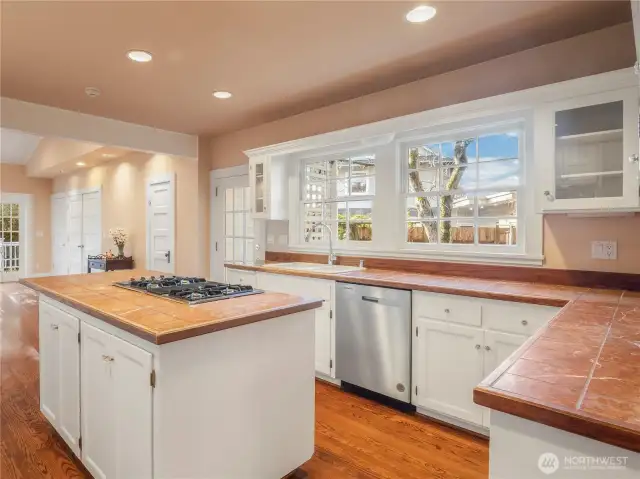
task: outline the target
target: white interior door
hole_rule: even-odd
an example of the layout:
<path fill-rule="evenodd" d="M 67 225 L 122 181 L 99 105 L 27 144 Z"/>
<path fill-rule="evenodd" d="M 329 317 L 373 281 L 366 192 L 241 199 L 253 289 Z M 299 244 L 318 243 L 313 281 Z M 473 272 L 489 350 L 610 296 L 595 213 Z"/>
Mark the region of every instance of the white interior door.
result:
<path fill-rule="evenodd" d="M 65 196 L 52 196 L 51 200 L 52 218 L 52 271 L 54 275 L 65 275 L 69 273 L 69 245 L 68 240 L 69 236 L 68 221 L 68 198 Z"/>
<path fill-rule="evenodd" d="M 150 179 L 147 184 L 147 269 L 168 273 L 175 273 L 175 186 L 173 176 L 161 179 Z"/>
<path fill-rule="evenodd" d="M 102 236 L 101 213 L 101 191 L 86 193 L 82 194 L 82 240 L 81 271 L 87 274 L 87 255 L 99 255 L 102 251 Z"/>
<path fill-rule="evenodd" d="M 82 194 L 76 194 L 68 197 L 68 269 L 68 274 L 80 274 L 83 272 L 82 257 L 83 233 L 82 235 L 83 219 L 83 201 Z"/>
<path fill-rule="evenodd" d="M 224 262 L 250 264 L 255 261 L 256 225 L 251 215 L 251 206 L 249 182 L 249 176 L 245 174 L 223 178 L 212 178 L 212 206 L 211 210 L 212 244 L 212 265 L 211 278 L 217 281 L 225 281 Z"/>

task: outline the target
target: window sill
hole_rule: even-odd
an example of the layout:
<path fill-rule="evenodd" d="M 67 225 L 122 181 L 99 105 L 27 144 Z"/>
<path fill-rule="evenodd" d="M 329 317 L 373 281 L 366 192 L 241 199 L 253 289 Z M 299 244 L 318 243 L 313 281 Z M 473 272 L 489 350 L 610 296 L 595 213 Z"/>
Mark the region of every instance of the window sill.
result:
<path fill-rule="evenodd" d="M 446 262 L 491 264 L 521 266 L 542 266 L 544 259 L 544 255 L 530 255 L 518 253 L 465 252 L 459 251 L 432 251 L 409 249 L 385 250 L 375 250 L 364 247 L 356 247 L 348 249 L 334 248 L 334 253 L 341 256 L 355 256 L 359 257 L 407 259 L 425 260 Z M 306 245 L 290 245 L 285 251 L 305 253 L 328 254 L 328 246 L 319 246 L 310 247 Z"/>

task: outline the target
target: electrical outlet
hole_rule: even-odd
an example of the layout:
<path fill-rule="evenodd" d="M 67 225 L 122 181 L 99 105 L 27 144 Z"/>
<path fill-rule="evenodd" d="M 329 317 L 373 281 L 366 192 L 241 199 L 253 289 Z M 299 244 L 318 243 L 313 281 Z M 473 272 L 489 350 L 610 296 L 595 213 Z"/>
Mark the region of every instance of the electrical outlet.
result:
<path fill-rule="evenodd" d="M 591 241 L 591 256 L 593 259 L 616 260 L 617 258 L 617 241 Z"/>

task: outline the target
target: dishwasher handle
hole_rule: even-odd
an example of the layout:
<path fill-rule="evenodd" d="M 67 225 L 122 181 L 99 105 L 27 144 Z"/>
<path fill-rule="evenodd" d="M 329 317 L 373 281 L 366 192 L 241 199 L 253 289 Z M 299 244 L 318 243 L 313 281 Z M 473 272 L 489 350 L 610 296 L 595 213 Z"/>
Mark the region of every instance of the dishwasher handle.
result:
<path fill-rule="evenodd" d="M 364 301 L 365 301 L 377 303 L 379 302 L 379 299 L 374 297 L 368 296 L 364 296 L 363 294 L 362 299 Z"/>

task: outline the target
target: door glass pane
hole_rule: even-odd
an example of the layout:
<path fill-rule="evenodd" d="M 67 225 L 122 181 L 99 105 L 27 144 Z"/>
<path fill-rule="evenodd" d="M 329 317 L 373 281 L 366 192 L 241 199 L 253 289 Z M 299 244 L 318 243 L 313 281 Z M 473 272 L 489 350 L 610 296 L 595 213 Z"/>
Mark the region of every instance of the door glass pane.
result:
<path fill-rule="evenodd" d="M 19 205 L 14 203 L 5 203 L 0 206 L 0 271 L 5 273 L 12 272 L 18 272 L 20 265 L 20 251 L 19 244 L 20 238 L 19 231 L 20 227 L 19 222 Z"/>
<path fill-rule="evenodd" d="M 228 187 L 225 191 L 225 211 L 233 211 L 233 189 Z"/>
<path fill-rule="evenodd" d="M 612 197 L 623 196 L 623 101 L 608 103 L 560 111 L 555 113 L 555 134 L 556 198 L 565 199 Z"/>
<path fill-rule="evenodd" d="M 225 261 L 229 261 L 229 262 L 233 261 L 234 254 L 233 251 L 233 238 L 225 238 Z"/>
<path fill-rule="evenodd" d="M 242 237 L 244 234 L 244 213 L 240 212 L 238 213 L 234 213 L 234 224 L 233 235 L 237 237 Z"/>
<path fill-rule="evenodd" d="M 242 188 L 234 188 L 234 203 L 233 210 L 236 211 L 241 211 L 245 208 L 243 206 L 244 200 L 244 189 Z"/>
<path fill-rule="evenodd" d="M 234 231 L 233 224 L 233 220 L 234 216 L 233 213 L 226 213 L 225 216 L 225 235 L 228 236 L 232 236 Z"/>

